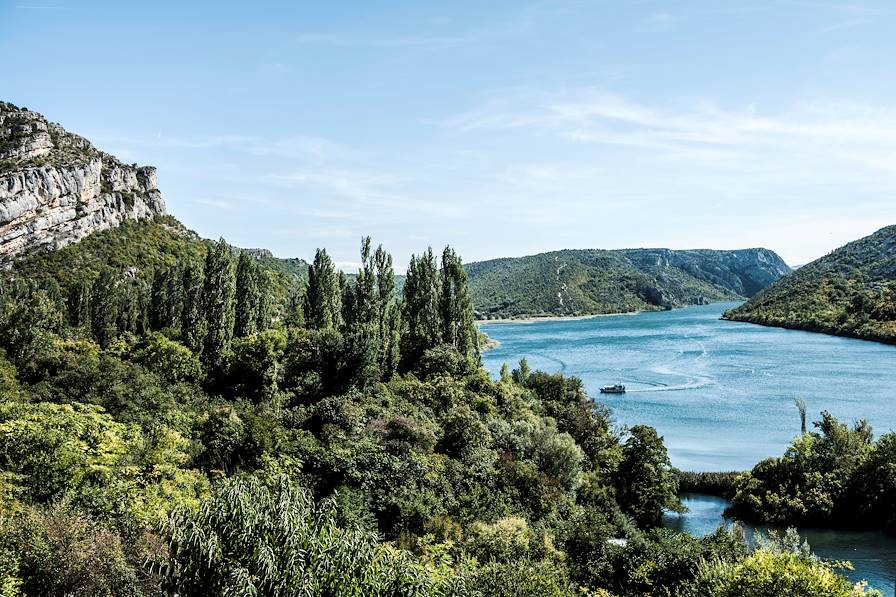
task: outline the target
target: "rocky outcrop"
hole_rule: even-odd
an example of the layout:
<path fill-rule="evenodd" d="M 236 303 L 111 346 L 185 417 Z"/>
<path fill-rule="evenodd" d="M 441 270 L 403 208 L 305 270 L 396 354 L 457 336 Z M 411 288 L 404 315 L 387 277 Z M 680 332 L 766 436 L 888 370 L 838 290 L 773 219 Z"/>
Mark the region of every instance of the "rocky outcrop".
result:
<path fill-rule="evenodd" d="M 686 272 L 695 278 L 727 290 L 736 296 L 751 297 L 792 270 L 774 251 L 762 248 L 732 250 L 711 250 L 629 249 L 618 251 L 642 271 L 658 277 L 672 268 Z M 701 303 L 689 298 L 685 304 Z"/>
<path fill-rule="evenodd" d="M 165 205 L 157 187 L 155 168 L 130 166 L 95 148 L 86 139 L 67 132 L 61 126 L 48 122 L 38 113 L 0 101 L 0 260 L 8 260 L 32 249 L 60 247 L 77 241 L 94 232 L 116 226 L 125 220 L 151 218 L 165 213 Z"/>

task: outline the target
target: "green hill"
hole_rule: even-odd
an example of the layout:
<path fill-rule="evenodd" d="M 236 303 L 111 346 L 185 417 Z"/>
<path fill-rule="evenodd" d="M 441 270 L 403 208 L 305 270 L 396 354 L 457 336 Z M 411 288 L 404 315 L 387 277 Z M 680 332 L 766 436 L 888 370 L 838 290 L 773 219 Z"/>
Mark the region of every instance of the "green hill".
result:
<path fill-rule="evenodd" d="M 726 319 L 854 337 L 891 343 L 896 343 L 896 226 L 888 226 L 869 236 L 850 243 L 786 276 L 739 307 L 724 313 Z"/>
<path fill-rule="evenodd" d="M 80 241 L 55 250 L 34 249 L 15 259 L 6 259 L 8 270 L 4 275 L 15 277 L 19 271 L 27 275 L 27 279 L 44 283 L 52 279 L 62 288 L 67 288 L 78 282 L 96 279 L 103 271 L 111 269 L 150 282 L 156 273 L 186 259 L 201 262 L 211 241 L 204 239 L 171 216 L 159 216 L 152 219 L 123 221 L 119 226 L 94 233 Z M 234 247 L 234 252 L 247 250 L 270 276 L 274 284 L 272 292 L 281 305 L 285 303 L 293 288 L 307 278 L 308 263 L 300 259 L 278 259 L 267 250 L 253 249 L 241 249 Z"/>
<path fill-rule="evenodd" d="M 466 268 L 477 316 L 484 319 L 530 316 L 579 315 L 662 309 L 749 297 L 790 270 L 774 252 L 763 249 L 751 249 L 732 251 L 697 250 L 677 251 L 666 249 L 626 249 L 622 250 L 565 250 L 517 258 L 506 258 L 468 264 Z"/>

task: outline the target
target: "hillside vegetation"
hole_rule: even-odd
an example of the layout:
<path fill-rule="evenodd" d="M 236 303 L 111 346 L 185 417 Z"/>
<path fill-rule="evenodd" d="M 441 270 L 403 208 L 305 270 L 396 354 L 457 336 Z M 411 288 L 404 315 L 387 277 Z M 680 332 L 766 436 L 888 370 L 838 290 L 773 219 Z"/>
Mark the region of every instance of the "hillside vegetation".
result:
<path fill-rule="evenodd" d="M 314 257 L 300 298 L 276 320 L 263 263 L 223 242 L 205 243 L 161 221 L 151 236 L 128 236 L 130 254 L 95 270 L 66 263 L 79 255 L 72 249 L 19 262 L 0 287 L 0 593 L 6 597 L 39 595 L 166 596 L 180 595 L 497 597 L 833 595 L 878 595 L 849 583 L 832 564 L 814 558 L 794 536 L 772 537 L 751 546 L 734 530 L 721 529 L 702 539 L 658 527 L 665 509 L 680 510 L 676 476 L 661 437 L 649 426 L 615 429 L 608 410 L 588 397 L 580 379 L 530 371 L 524 360 L 495 380 L 482 368 L 465 270 L 450 247 L 437 259 L 430 249 L 411 261 L 399 301 L 390 256 L 364 240 L 361 270 L 351 284 L 322 249 Z M 107 249 L 81 243 L 92 268 Z"/>
<path fill-rule="evenodd" d="M 477 318 L 484 319 L 529 316 L 596 314 L 660 309 L 746 298 L 776 280 L 790 269 L 775 253 L 764 249 L 751 249 L 734 251 L 647 249 L 621 250 L 565 250 L 518 258 L 503 258 L 466 265 Z"/>
<path fill-rule="evenodd" d="M 727 319 L 887 342 L 896 344 L 896 226 L 887 226 L 869 236 L 850 243 L 784 277 L 743 305 L 724 314 Z"/>

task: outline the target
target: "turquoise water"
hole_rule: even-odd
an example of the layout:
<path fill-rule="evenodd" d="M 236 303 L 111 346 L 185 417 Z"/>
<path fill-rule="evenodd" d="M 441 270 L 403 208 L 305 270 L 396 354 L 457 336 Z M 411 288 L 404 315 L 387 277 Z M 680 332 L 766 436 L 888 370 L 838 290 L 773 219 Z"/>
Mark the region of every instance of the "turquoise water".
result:
<path fill-rule="evenodd" d="M 885 597 L 893 597 L 896 580 L 896 540 L 879 532 L 857 532 L 814 529 L 799 529 L 800 535 L 808 541 L 814 553 L 826 559 L 850 560 L 856 569 L 844 573 L 854 582 L 866 579 L 872 587 L 882 591 Z M 728 503 L 723 498 L 694 494 L 683 494 L 682 500 L 689 510 L 685 515 L 667 514 L 664 518 L 664 526 L 702 536 L 713 532 L 719 525 L 729 523 L 721 516 Z M 768 528 L 745 525 L 748 539 L 756 529 L 763 530 Z"/>
<path fill-rule="evenodd" d="M 745 470 L 764 458 L 780 455 L 799 430 L 799 415 L 792 401 L 796 395 L 806 398 L 810 420 L 825 408 L 844 420 L 869 419 L 878 435 L 896 428 L 896 347 L 845 338 L 719 320 L 722 311 L 738 303 L 723 303 L 662 312 L 531 323 L 482 324 L 482 329 L 502 344 L 482 355 L 485 366 L 496 375 L 504 361 L 514 365 L 524 356 L 533 368 L 579 376 L 592 396 L 610 406 L 619 425 L 642 423 L 654 426 L 663 435 L 674 465 L 685 470 Z M 622 381 L 629 391 L 622 395 L 600 395 L 598 387 Z"/>

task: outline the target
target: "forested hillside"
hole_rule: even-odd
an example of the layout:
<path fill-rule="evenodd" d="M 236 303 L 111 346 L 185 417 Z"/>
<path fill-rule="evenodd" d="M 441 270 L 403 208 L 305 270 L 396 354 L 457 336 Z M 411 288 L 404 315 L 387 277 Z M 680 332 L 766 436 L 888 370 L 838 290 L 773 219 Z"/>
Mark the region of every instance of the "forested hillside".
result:
<path fill-rule="evenodd" d="M 725 313 L 724 317 L 733 320 L 834 334 L 892 343 L 896 343 L 896 226 L 888 226 L 869 236 L 848 244 L 786 276 L 741 306 Z"/>
<path fill-rule="evenodd" d="M 188 242 L 140 275 L 113 262 L 83 276 L 59 266 L 32 278 L 20 263 L 4 281 L 0 295 L 0 594 L 12 595 L 416 595 L 427 596 L 720 595 L 743 596 L 769 593 L 785 572 L 793 595 L 861 595 L 833 567 L 775 537 L 751 549 L 736 532 L 721 530 L 703 539 L 657 528 L 664 508 L 678 509 L 677 482 L 661 438 L 648 426 L 614 429 L 608 411 L 586 395 L 578 379 L 529 371 L 525 362 L 493 381 L 477 362 L 477 337 L 464 267 L 450 248 L 437 260 L 430 250 L 411 260 L 400 301 L 396 296 L 390 255 L 363 242 L 362 268 L 351 285 L 321 249 L 309 267 L 307 288 L 273 320 L 271 286 L 264 282 L 264 268 L 246 251 L 235 257 L 230 245 Z"/>
<path fill-rule="evenodd" d="M 469 264 L 467 268 L 477 317 L 484 319 L 507 317 L 593 314 L 662 309 L 727 300 L 736 300 L 752 295 L 790 270 L 777 255 L 765 249 L 751 249 L 734 251 L 647 249 L 623 250 L 565 250 L 518 258 L 499 259 Z"/>

